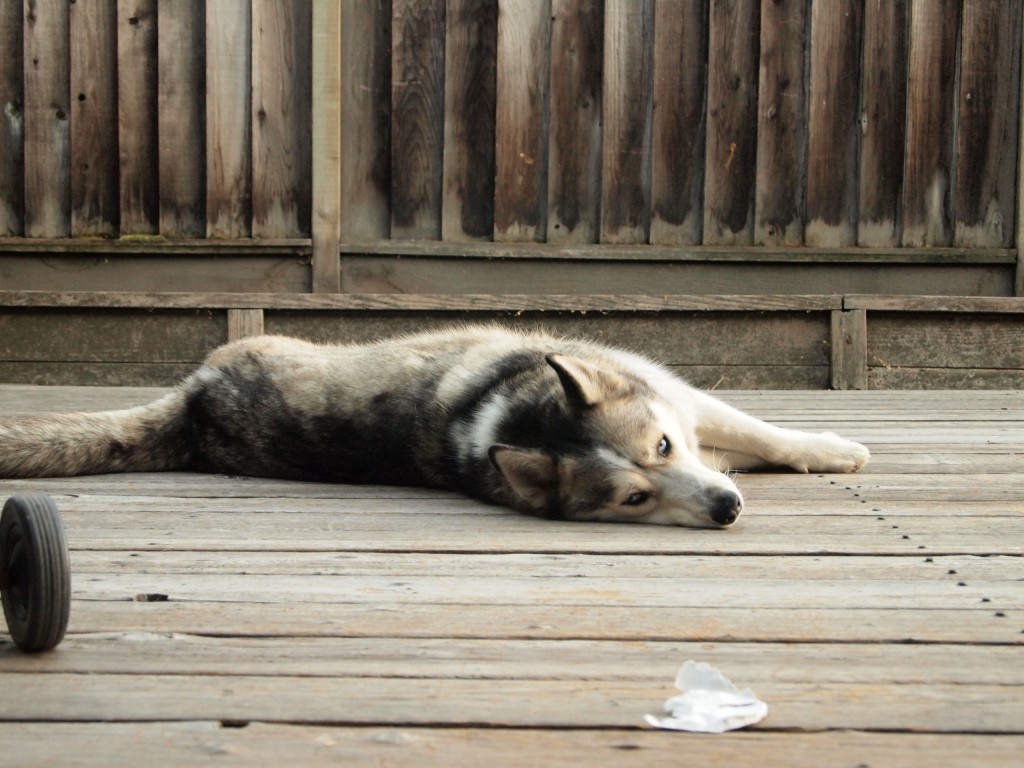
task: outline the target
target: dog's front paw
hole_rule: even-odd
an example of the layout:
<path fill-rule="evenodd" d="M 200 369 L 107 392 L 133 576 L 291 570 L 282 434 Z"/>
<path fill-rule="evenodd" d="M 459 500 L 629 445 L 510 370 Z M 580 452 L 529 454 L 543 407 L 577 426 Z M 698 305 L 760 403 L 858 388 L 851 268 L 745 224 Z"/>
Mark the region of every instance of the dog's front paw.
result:
<path fill-rule="evenodd" d="M 806 472 L 848 473 L 856 471 L 863 467 L 870 460 L 870 452 L 864 445 L 841 437 L 830 432 L 807 435 L 807 442 L 804 449 L 792 464 L 796 470 Z"/>

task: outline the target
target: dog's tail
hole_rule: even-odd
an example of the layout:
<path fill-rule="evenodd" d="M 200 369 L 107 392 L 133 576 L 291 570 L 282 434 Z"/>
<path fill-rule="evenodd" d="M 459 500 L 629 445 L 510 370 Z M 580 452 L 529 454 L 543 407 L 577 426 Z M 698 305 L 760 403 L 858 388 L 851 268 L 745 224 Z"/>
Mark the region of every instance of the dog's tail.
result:
<path fill-rule="evenodd" d="M 73 413 L 25 418 L 0 424 L 0 478 L 49 477 L 136 471 L 162 471 L 185 468 L 191 462 L 193 451 L 187 424 L 185 394 L 179 390 L 149 404 L 129 409 L 91 413 Z"/>

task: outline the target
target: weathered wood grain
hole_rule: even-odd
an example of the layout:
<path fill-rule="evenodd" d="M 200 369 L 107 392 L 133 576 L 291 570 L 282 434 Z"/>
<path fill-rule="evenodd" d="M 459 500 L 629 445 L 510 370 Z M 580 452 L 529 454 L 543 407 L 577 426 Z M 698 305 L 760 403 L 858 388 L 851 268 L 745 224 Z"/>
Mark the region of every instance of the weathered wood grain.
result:
<path fill-rule="evenodd" d="M 449 722 L 462 725 L 566 728 L 636 727 L 648 711 L 657 711 L 672 689 L 669 680 L 659 686 L 647 682 L 515 680 L 438 679 L 279 677 L 200 675 L 154 677 L 139 675 L 74 675 L 35 673 L 0 673 L 7 696 L 0 701 L 0 718 L 69 721 L 97 720 L 147 722 L 177 718 L 300 723 L 339 722 L 379 725 L 397 720 L 413 726 Z M 888 727 L 897 715 L 907 730 L 958 733 L 984 723 L 995 733 L 1017 734 L 1021 686 L 1003 685 L 965 687 L 949 684 L 872 686 L 872 696 L 865 697 L 860 683 L 764 683 L 757 693 L 773 701 L 773 727 L 818 729 L 827 727 L 874 730 Z M 102 696 L 116 681 L 118 697 Z M 829 705 L 837 699 L 845 703 L 841 710 Z"/>
<path fill-rule="evenodd" d="M 757 140 L 757 116 L 760 0 L 735 0 L 731 2 L 712 3 L 709 18 L 706 164 L 703 237 L 706 245 L 743 245 L 752 243 Z"/>
<path fill-rule="evenodd" d="M 831 318 L 832 379 L 831 384 L 833 389 L 842 390 L 867 388 L 868 363 L 867 358 L 867 312 L 861 308 L 832 313 Z"/>
<path fill-rule="evenodd" d="M 869 322 L 868 357 L 871 364 L 887 367 L 958 368 L 982 368 L 1005 369 L 1020 372 L 1024 365 L 1024 335 L 1021 331 L 1021 320 L 1019 316 L 980 316 L 971 324 L 961 323 L 956 314 L 934 314 L 923 313 L 911 315 L 872 314 Z"/>
<path fill-rule="evenodd" d="M 281 0 L 252 0 L 252 140 L 253 144 L 252 231 L 254 236 L 271 238 L 288 237 L 310 237 L 311 231 L 312 57 L 312 12 L 310 4 L 285 2 Z"/>
<path fill-rule="evenodd" d="M 857 75 L 860 66 L 862 4 L 856 0 L 817 0 L 811 7 L 810 37 L 811 41 L 807 152 L 807 245 L 827 247 L 848 246 L 857 242 L 856 232 L 858 188 L 858 114 L 861 88 Z"/>
<path fill-rule="evenodd" d="M 516 0 L 503 4 L 499 13 L 496 74 L 497 100 L 495 134 L 495 212 L 494 239 L 501 241 L 544 241 L 547 229 L 547 202 L 549 83 L 551 28 L 551 0 Z"/>
<path fill-rule="evenodd" d="M 312 125 L 311 171 L 312 201 L 310 232 L 312 236 L 313 254 L 311 269 L 314 293 L 339 293 L 341 284 L 339 251 L 341 206 L 341 147 L 342 137 L 341 114 L 341 45 L 342 11 L 339 3 L 315 3 L 312 9 L 312 31 L 311 113 Z"/>
<path fill-rule="evenodd" d="M 120 210 L 119 215 L 119 235 L 151 235 L 158 233 L 160 203 L 159 190 L 157 85 L 158 81 L 157 27 L 158 15 L 156 0 L 117 0 L 117 132 Z"/>
<path fill-rule="evenodd" d="M 494 230 L 494 200 L 497 20 L 499 11 L 497 1 L 456 0 L 447 4 L 445 23 L 444 116 L 443 164 L 444 184 L 442 197 L 441 236 L 445 241 L 490 240 Z"/>
<path fill-rule="evenodd" d="M 23 3 L 3 3 L 0 9 L 0 50 L 4 51 L 4 55 L 0 60 L 0 166 L 4 171 L 0 176 L 0 236 L 22 235 L 24 231 L 24 119 L 25 104 L 24 81 L 24 24 Z"/>
<path fill-rule="evenodd" d="M 252 160 L 253 152 L 251 119 L 252 113 L 252 27 L 251 4 L 249 0 L 229 0 L 206 3 L 206 85 L 205 114 L 207 156 L 206 163 L 206 236 L 212 238 L 238 238 L 251 236 L 252 202 Z"/>
<path fill-rule="evenodd" d="M 906 144 L 903 187 L 903 223 L 902 242 L 904 246 L 947 245 L 951 242 L 953 189 L 956 51 L 962 4 L 959 0 L 913 0 L 910 11 Z"/>
<path fill-rule="evenodd" d="M 963 6 L 956 133 L 956 185 L 953 238 L 957 245 L 977 246 L 1011 244 L 1014 240 L 1012 222 L 1017 211 L 1016 164 L 1020 131 L 1019 119 L 1021 23 L 1021 7 L 1017 4 L 992 4 L 968 0 Z"/>
<path fill-rule="evenodd" d="M 550 103 L 548 151 L 549 163 L 547 199 L 547 241 L 561 243 L 590 243 L 597 242 L 600 228 L 602 131 L 602 83 L 604 52 L 604 0 L 552 0 Z"/>
<path fill-rule="evenodd" d="M 395 0 L 393 4 L 392 47 L 391 182 L 391 237 L 410 239 L 440 239 L 441 227 L 445 102 L 444 87 L 445 63 L 445 9 L 443 5 L 425 0 Z"/>
<path fill-rule="evenodd" d="M 205 111 L 205 3 L 201 0 L 176 0 L 157 4 L 158 54 L 158 93 L 160 209 L 160 233 L 169 237 L 203 237 L 206 233 L 205 169 L 206 165 L 204 117 Z"/>
<path fill-rule="evenodd" d="M 71 199 L 70 55 L 69 5 L 62 0 L 37 0 L 24 6 L 24 187 L 24 234 L 29 237 L 67 237 L 70 233 Z"/>
<path fill-rule="evenodd" d="M 341 194 L 340 227 L 342 238 L 351 243 L 388 237 L 390 232 L 391 62 L 392 21 L 390 0 L 342 0 L 341 54 L 342 58 L 341 126 L 343 139 L 341 147 Z"/>
<path fill-rule="evenodd" d="M 71 124 L 71 236 L 112 236 L 119 233 L 120 203 L 118 158 L 118 85 L 117 6 L 113 3 L 72 3 L 70 7 L 70 84 L 72 97 Z"/>
<path fill-rule="evenodd" d="M 901 243 L 901 194 L 902 172 L 893 171 L 904 167 L 906 116 L 908 9 L 906 2 L 890 3 L 869 2 L 864 5 L 864 30 L 862 72 L 862 99 L 859 188 L 857 243 L 866 247 L 890 247 Z"/>
<path fill-rule="evenodd" d="M 605 28 L 602 106 L 602 154 L 601 241 L 609 243 L 646 243 L 649 236 L 651 205 L 651 121 L 653 90 L 653 0 L 605 0 Z"/>
<path fill-rule="evenodd" d="M 701 3 L 659 0 L 654 7 L 651 202 L 650 243 L 672 245 L 698 245 L 702 241 L 705 147 L 705 113 L 708 43 L 708 5 Z"/>
<path fill-rule="evenodd" d="M 678 741 L 661 733 L 634 730 L 581 730 L 428 728 L 305 726 L 252 723 L 239 728 L 215 721 L 134 724 L 30 723 L 0 723 L 0 744 L 10 753 L 23 754 L 31 765 L 58 764 L 71 751 L 81 765 L 108 768 L 125 755 L 145 754 L 156 764 L 183 764 L 206 761 L 213 750 L 226 765 L 277 764 L 293 760 L 311 768 L 344 764 L 358 768 L 392 762 L 451 768 L 476 768 L 483 763 L 499 767 L 529 765 L 571 766 L 591 761 L 631 768 L 678 760 Z M 935 767 L 973 765 L 979 768 L 1001 768 L 1012 763 L 1024 746 L 1022 737 L 963 734 L 903 734 L 839 731 L 816 733 L 730 733 L 710 739 L 687 739 L 686 753 L 692 759 L 709 765 L 727 763 L 738 768 L 758 768 L 766 763 L 785 764 L 794 768 L 819 768 L 822 763 L 885 764 L 894 768 L 917 768 L 923 758 Z"/>
<path fill-rule="evenodd" d="M 754 242 L 767 245 L 801 245 L 804 239 L 805 207 L 805 163 L 809 166 L 808 172 L 813 173 L 814 161 L 807 163 L 807 111 L 804 76 L 807 41 L 807 4 L 799 0 L 776 2 L 764 0 L 761 5 L 760 51 L 757 143 Z M 812 26 L 810 39 L 819 45 Z"/>

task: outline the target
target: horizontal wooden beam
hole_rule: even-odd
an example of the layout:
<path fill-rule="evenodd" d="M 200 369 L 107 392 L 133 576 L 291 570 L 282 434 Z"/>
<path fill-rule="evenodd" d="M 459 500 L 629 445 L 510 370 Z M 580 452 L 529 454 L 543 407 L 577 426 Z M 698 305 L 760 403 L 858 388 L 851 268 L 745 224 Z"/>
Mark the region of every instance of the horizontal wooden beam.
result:
<path fill-rule="evenodd" d="M 906 312 L 947 312 L 1015 314 L 1024 314 L 1024 299 L 1015 297 L 959 297 L 937 296 L 874 295 L 846 295 L 843 300 L 843 307 L 848 310 L 861 309 L 879 311 Z"/>

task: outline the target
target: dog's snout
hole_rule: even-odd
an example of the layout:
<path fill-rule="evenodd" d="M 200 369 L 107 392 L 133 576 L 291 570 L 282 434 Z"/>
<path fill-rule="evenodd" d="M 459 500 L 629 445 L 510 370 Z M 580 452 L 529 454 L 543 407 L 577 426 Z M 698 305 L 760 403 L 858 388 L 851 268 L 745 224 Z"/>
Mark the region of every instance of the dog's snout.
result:
<path fill-rule="evenodd" d="M 710 512 L 712 520 L 719 525 L 724 526 L 728 526 L 735 522 L 739 516 L 742 509 L 742 499 L 738 494 L 732 491 L 721 491 L 712 500 Z"/>

